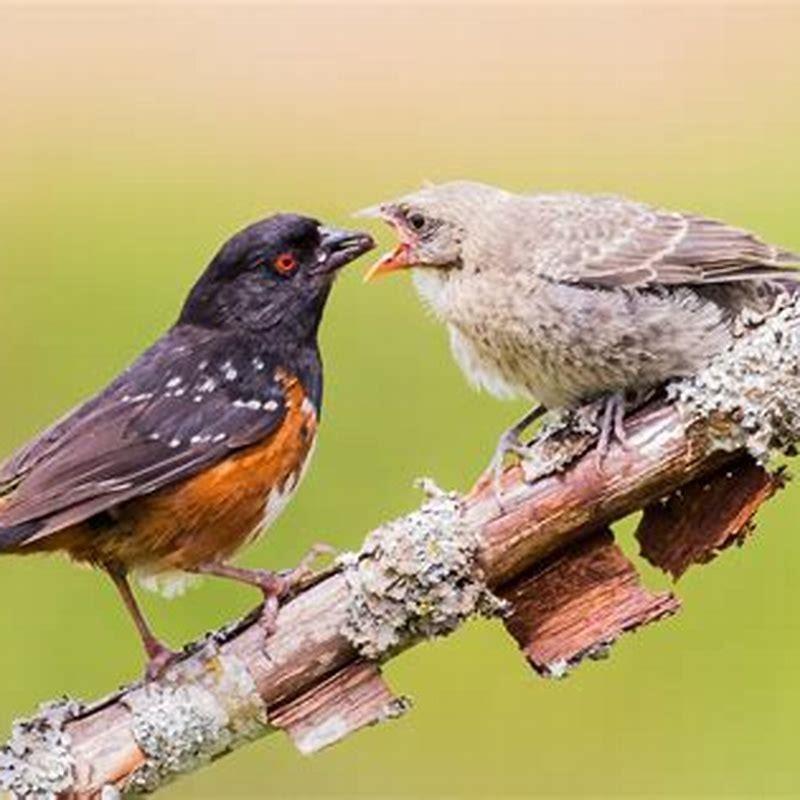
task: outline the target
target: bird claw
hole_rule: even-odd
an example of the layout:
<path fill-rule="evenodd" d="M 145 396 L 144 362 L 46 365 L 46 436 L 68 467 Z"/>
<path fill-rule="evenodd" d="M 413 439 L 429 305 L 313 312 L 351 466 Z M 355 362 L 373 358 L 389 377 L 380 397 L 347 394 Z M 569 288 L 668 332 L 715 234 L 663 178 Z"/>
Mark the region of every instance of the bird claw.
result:
<path fill-rule="evenodd" d="M 320 574 L 320 570 L 314 569 L 314 564 L 322 555 L 336 555 L 336 549 L 326 543 L 317 543 L 312 546 L 306 554 L 294 568 L 277 573 L 264 570 L 258 570 L 264 577 L 264 582 L 259 584 L 264 594 L 264 602 L 260 621 L 267 637 L 275 632 L 277 618 L 281 602 L 291 595 L 295 593 L 307 583 L 312 581 Z"/>
<path fill-rule="evenodd" d="M 541 406 L 536 406 L 514 425 L 505 431 L 501 436 L 489 465 L 478 482 L 479 486 L 487 483 L 491 485 L 494 498 L 502 509 L 501 497 L 502 493 L 501 479 L 506 458 L 509 454 L 515 455 L 522 461 L 528 456 L 529 448 L 521 439 L 523 432 L 535 421 L 545 413 L 546 409 Z"/>
<path fill-rule="evenodd" d="M 145 678 L 149 681 L 155 680 L 161 676 L 167 668 L 177 661 L 181 657 L 181 653 L 174 651 L 157 641 L 149 643 L 148 650 L 149 659 L 145 669 Z"/>
<path fill-rule="evenodd" d="M 527 456 L 528 448 L 521 440 L 520 435 L 516 428 L 511 428 L 501 435 L 492 458 L 485 474 L 490 481 L 495 498 L 499 505 L 502 492 L 501 480 L 504 466 L 507 456 L 515 454 L 521 461 Z"/>
<path fill-rule="evenodd" d="M 264 632 L 264 636 L 268 637 L 275 633 L 277 626 L 277 618 L 280 606 L 280 599 L 277 594 L 265 595 L 259 622 Z"/>
<path fill-rule="evenodd" d="M 595 457 L 597 471 L 604 475 L 604 461 L 609 452 L 612 441 L 617 441 L 626 450 L 630 450 L 632 446 L 626 431 L 624 420 L 626 407 L 624 393 L 615 393 L 610 395 L 603 401 L 602 420 L 600 426 L 600 432 Z"/>
<path fill-rule="evenodd" d="M 315 569 L 315 563 L 322 556 L 336 556 L 337 550 L 333 547 L 325 543 L 315 543 L 306 554 L 294 568 L 281 572 L 280 577 L 288 583 L 285 594 L 294 593 L 304 585 L 315 580 L 325 569 Z"/>

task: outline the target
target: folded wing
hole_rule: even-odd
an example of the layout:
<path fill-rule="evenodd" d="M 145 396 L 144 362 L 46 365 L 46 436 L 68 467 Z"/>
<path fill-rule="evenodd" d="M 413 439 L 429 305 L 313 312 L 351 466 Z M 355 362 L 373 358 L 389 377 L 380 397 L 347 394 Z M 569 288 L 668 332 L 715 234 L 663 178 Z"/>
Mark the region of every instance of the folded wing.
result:
<path fill-rule="evenodd" d="M 189 477 L 219 462 L 232 452 L 262 440 L 278 428 L 286 413 L 286 386 L 292 379 L 262 357 L 254 356 L 231 341 L 210 338 L 198 329 L 174 329 L 100 394 L 85 403 L 17 453 L 0 470 L 0 550 L 6 530 L 8 547 L 39 538 L 108 510 L 121 503 Z"/>
<path fill-rule="evenodd" d="M 625 287 L 638 288 L 659 286 L 711 284 L 755 280 L 797 280 L 800 274 L 795 268 L 800 266 L 800 255 L 766 243 L 754 234 L 719 221 L 688 213 L 663 211 L 619 198 L 564 196 L 561 207 L 564 215 L 551 215 L 548 227 L 553 232 L 551 241 L 545 242 L 538 272 L 548 279 L 597 287 Z"/>

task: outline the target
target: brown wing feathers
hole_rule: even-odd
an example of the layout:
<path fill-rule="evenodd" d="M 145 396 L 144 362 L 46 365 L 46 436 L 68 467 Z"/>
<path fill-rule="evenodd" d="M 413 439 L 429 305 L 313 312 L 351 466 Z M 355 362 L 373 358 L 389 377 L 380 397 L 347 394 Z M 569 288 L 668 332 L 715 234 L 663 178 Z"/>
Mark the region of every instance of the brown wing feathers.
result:
<path fill-rule="evenodd" d="M 620 239 L 618 244 L 610 247 L 599 257 L 587 260 L 577 274 L 572 276 L 577 282 L 607 286 L 686 285 L 776 279 L 797 279 L 798 273 L 792 268 L 800 266 L 800 255 L 767 244 L 753 234 L 711 219 L 689 214 L 653 212 L 646 221 L 638 220 Z"/>
<path fill-rule="evenodd" d="M 151 493 L 137 495 L 133 501 L 116 506 L 110 516 L 102 515 L 91 521 L 59 528 L 50 535 L 32 537 L 24 542 L 23 549 L 32 551 L 62 549 L 78 560 L 104 564 L 120 564 L 131 568 L 142 564 L 161 569 L 192 569 L 201 564 L 230 557 L 259 530 L 283 499 L 288 499 L 296 486 L 313 444 L 317 415 L 304 399 L 304 393 L 298 379 L 283 380 L 287 402 L 286 416 L 275 430 L 255 443 L 237 450 L 193 475 L 174 481 Z"/>
<path fill-rule="evenodd" d="M 280 425 L 285 416 L 287 376 L 267 356 L 255 353 L 240 342 L 215 340 L 212 346 L 198 333 L 174 330 L 101 394 L 78 409 L 12 459 L 0 471 L 0 481 L 13 489 L 0 501 L 0 550 L 18 547 L 23 542 L 37 539 L 137 497 L 193 475 L 226 458 L 231 453 L 262 440 Z"/>

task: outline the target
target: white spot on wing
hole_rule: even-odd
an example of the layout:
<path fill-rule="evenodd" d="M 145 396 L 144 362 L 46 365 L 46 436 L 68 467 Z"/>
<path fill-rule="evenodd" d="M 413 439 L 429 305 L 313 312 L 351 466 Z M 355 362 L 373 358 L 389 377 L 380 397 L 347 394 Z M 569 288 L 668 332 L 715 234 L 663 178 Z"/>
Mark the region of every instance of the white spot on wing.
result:
<path fill-rule="evenodd" d="M 153 393 L 149 392 L 139 394 L 135 395 L 126 394 L 120 399 L 124 403 L 133 403 L 142 402 L 150 399 L 153 397 Z"/>
<path fill-rule="evenodd" d="M 257 411 L 261 409 L 262 405 L 260 401 L 256 399 L 248 400 L 237 399 L 233 401 L 233 406 L 236 408 L 245 408 L 250 410 Z"/>
<path fill-rule="evenodd" d="M 234 381 L 238 377 L 238 373 L 229 359 L 221 365 L 221 371 L 226 381 Z"/>
<path fill-rule="evenodd" d="M 125 490 L 133 486 L 133 483 L 129 481 L 121 481 L 117 479 L 100 480 L 97 485 L 99 488 L 108 491 L 120 491 Z"/>

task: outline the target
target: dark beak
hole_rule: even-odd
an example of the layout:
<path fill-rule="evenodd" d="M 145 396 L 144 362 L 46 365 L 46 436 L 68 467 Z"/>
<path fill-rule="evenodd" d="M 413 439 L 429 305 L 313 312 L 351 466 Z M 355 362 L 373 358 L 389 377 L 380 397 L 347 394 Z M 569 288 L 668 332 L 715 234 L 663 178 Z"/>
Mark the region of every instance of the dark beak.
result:
<path fill-rule="evenodd" d="M 320 227 L 319 266 L 316 272 L 331 272 L 344 266 L 375 247 L 375 243 L 371 235 L 358 231 L 352 231 L 322 226 Z"/>

